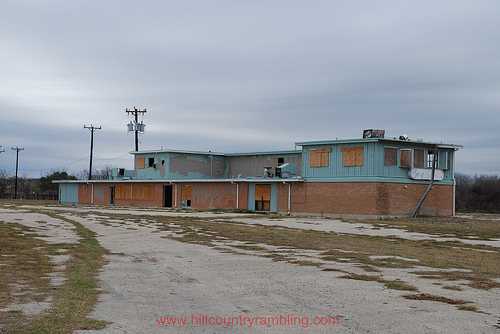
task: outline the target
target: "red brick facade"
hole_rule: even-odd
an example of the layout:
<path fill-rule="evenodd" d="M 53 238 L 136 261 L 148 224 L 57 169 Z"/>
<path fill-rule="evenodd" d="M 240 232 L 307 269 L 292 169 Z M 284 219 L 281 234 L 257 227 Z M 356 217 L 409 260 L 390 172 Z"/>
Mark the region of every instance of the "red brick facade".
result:
<path fill-rule="evenodd" d="M 387 183 L 375 182 L 326 182 L 310 183 L 298 182 L 296 183 L 277 183 L 276 192 L 276 211 L 280 213 L 291 213 L 356 216 L 407 216 L 412 214 L 427 188 L 426 184 Z M 237 183 L 225 182 L 202 182 L 169 184 L 165 183 L 121 183 L 104 182 L 100 183 L 79 184 L 78 195 L 78 203 L 83 204 L 108 205 L 112 204 L 111 193 L 111 186 L 115 187 L 114 205 L 121 206 L 159 207 L 165 206 L 164 197 L 164 186 L 168 185 L 172 192 L 172 207 L 180 208 L 183 200 L 189 200 L 189 207 L 197 209 L 240 209 L 245 210 L 249 208 L 249 184 L 244 182 Z M 434 185 L 421 208 L 421 215 L 439 215 L 446 216 L 453 215 L 453 186 Z"/>
<path fill-rule="evenodd" d="M 329 215 L 357 215 L 380 216 L 407 216 L 413 213 L 429 185 L 423 184 L 381 183 L 369 183 L 354 182 L 350 183 L 311 183 L 295 184 L 292 193 L 292 212 L 313 213 L 321 213 Z M 453 186 L 434 185 L 421 207 L 421 215 L 439 215 L 448 216 L 453 214 Z M 285 205 L 283 196 L 278 195 L 278 211 L 284 211 Z"/>

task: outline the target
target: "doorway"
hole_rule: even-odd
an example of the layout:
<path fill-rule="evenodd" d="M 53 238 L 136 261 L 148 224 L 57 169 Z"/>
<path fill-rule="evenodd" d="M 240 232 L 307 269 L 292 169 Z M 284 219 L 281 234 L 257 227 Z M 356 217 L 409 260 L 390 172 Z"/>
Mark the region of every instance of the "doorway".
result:
<path fill-rule="evenodd" d="M 116 186 L 112 185 L 110 187 L 110 205 L 113 206 L 115 205 L 115 187 Z"/>
<path fill-rule="evenodd" d="M 172 197 L 173 190 L 173 186 L 171 185 L 164 185 L 163 190 L 163 207 L 167 207 L 172 208 L 173 204 L 173 195 Z"/>

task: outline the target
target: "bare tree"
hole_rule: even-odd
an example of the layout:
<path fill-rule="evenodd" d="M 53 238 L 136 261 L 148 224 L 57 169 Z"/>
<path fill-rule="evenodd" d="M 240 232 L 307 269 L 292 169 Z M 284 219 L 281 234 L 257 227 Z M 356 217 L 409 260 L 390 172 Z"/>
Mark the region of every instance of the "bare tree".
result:
<path fill-rule="evenodd" d="M 456 184 L 456 207 L 458 212 L 485 212 L 496 213 L 500 212 L 500 179 L 498 175 L 480 175 L 470 176 L 462 174 L 455 174 Z"/>
<path fill-rule="evenodd" d="M 111 165 L 105 165 L 103 166 L 96 166 L 92 168 L 92 179 L 95 180 L 105 180 L 109 178 L 109 172 L 115 167 Z M 87 170 L 82 170 L 77 176 L 79 180 L 84 180 L 88 179 L 89 171 Z"/>
<path fill-rule="evenodd" d="M 0 170 L 0 197 L 2 197 L 7 193 L 12 181 L 12 175 L 6 171 L 4 170 Z"/>

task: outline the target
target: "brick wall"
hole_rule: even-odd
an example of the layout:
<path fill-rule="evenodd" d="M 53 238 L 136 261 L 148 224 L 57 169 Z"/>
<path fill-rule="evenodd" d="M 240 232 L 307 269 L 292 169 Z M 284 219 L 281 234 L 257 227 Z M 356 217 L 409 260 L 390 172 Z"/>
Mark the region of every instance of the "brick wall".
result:
<path fill-rule="evenodd" d="M 350 215 L 393 216 L 407 216 L 412 214 L 429 185 L 422 184 L 376 183 L 308 183 L 306 184 L 295 184 L 292 193 L 292 212 Z M 453 186 L 434 185 L 421 208 L 421 214 L 428 215 L 453 215 Z M 283 199 L 283 193 L 278 204 L 278 211 L 285 212 L 286 203 Z M 284 192 L 284 188 L 279 191 Z"/>
<path fill-rule="evenodd" d="M 334 215 L 407 216 L 412 214 L 429 185 L 423 184 L 376 183 L 349 183 L 345 182 L 333 183 L 295 183 L 277 184 L 277 211 L 281 213 L 288 213 L 289 190 L 291 194 L 291 213 L 300 213 Z M 238 208 L 244 210 L 248 208 L 248 183 L 212 183 L 177 184 L 177 208 L 181 207 L 182 186 L 191 187 L 191 207 L 197 209 L 234 209 Z M 131 186 L 130 192 L 120 198 L 115 198 L 115 206 L 126 206 L 163 207 L 163 184 L 145 183 L 124 184 L 120 182 L 120 186 Z M 421 208 L 421 215 L 438 215 L 449 216 L 453 214 L 453 186 L 434 185 Z M 81 204 L 110 205 L 110 183 L 95 184 L 79 184 L 78 201 Z M 175 184 L 172 188 L 172 205 L 175 206 Z M 118 191 L 118 184 L 115 184 L 115 192 Z M 235 202 L 239 200 L 238 206 Z"/>
<path fill-rule="evenodd" d="M 183 184 L 183 186 L 191 186 L 191 201 L 192 199 L 191 207 L 198 209 L 242 209 L 244 210 L 248 208 L 248 184 L 244 183 L 237 184 L 235 183 L 194 183 L 190 184 Z M 180 191 L 178 191 L 178 205 L 180 208 L 181 198 Z M 235 203 L 238 199 L 239 204 Z M 237 189 L 239 193 L 239 197 L 237 194 Z M 180 190 L 181 185 L 179 185 Z"/>

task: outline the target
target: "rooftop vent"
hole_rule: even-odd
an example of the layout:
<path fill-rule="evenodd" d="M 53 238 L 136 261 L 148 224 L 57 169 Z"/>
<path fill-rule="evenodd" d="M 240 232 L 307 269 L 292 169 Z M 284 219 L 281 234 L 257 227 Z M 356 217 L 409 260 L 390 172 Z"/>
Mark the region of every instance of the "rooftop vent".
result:
<path fill-rule="evenodd" d="M 385 134 L 385 130 L 381 130 L 369 129 L 363 131 L 363 138 L 384 138 Z"/>

